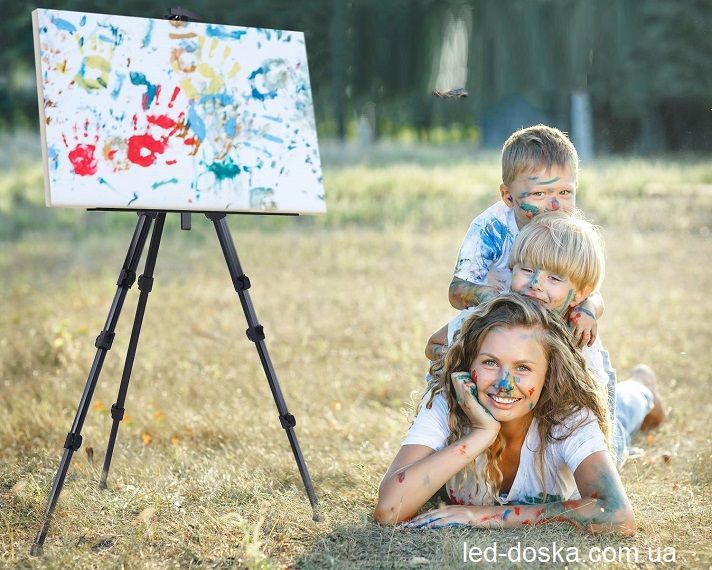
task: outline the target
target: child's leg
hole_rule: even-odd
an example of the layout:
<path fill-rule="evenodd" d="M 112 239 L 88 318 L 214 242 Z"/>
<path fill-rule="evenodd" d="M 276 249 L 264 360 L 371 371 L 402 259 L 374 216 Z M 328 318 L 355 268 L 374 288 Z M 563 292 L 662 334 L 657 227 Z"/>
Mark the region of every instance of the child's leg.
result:
<path fill-rule="evenodd" d="M 657 391 L 654 372 L 647 365 L 638 365 L 631 371 L 631 378 L 617 385 L 616 402 L 616 423 L 613 436 L 618 438 L 621 449 L 618 456 L 624 460 L 629 451 L 633 434 L 640 429 L 647 429 L 659 425 L 665 418 L 665 414 L 661 399 Z"/>

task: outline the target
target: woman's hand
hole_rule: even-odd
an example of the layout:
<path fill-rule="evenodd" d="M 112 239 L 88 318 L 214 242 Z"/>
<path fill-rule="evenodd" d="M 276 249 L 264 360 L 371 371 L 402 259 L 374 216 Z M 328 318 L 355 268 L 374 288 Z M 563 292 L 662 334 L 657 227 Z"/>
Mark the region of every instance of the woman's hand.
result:
<path fill-rule="evenodd" d="M 465 413 L 470 421 L 472 428 L 484 430 L 496 436 L 500 429 L 501 425 L 477 399 L 477 386 L 472 380 L 470 372 L 455 372 L 451 374 L 451 381 L 455 390 L 457 402 Z"/>
<path fill-rule="evenodd" d="M 419 528 L 426 529 L 461 526 L 467 526 L 471 524 L 473 507 L 469 506 L 455 505 L 448 506 L 428 511 L 416 517 L 403 525 L 407 528 Z"/>

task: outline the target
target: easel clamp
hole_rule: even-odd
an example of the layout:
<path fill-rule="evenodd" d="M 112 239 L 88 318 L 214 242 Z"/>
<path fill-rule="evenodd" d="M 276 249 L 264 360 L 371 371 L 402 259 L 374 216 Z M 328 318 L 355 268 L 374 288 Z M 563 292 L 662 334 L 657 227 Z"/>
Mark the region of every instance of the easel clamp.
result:
<path fill-rule="evenodd" d="M 75 434 L 70 431 L 67 435 L 64 446 L 65 449 L 70 449 L 76 452 L 81 446 L 82 440 L 82 436 L 79 434 Z"/>
<path fill-rule="evenodd" d="M 138 286 L 139 290 L 149 292 L 152 290 L 152 286 L 154 281 L 154 277 L 149 277 L 145 275 L 141 275 L 138 279 Z"/>
<path fill-rule="evenodd" d="M 136 276 L 135 272 L 130 270 L 131 269 L 122 268 L 117 283 L 118 286 L 125 289 L 130 289 L 134 282 L 135 282 Z"/>
<path fill-rule="evenodd" d="M 95 346 L 96 348 L 106 350 L 110 350 L 112 345 L 115 334 L 113 331 L 102 330 L 100 334 L 96 337 Z"/>
<path fill-rule="evenodd" d="M 251 283 L 247 275 L 243 274 L 236 278 L 234 284 L 236 292 L 245 291 L 251 287 Z"/>
<path fill-rule="evenodd" d="M 257 342 L 265 339 L 264 331 L 262 325 L 257 325 L 247 329 L 246 332 L 248 339 L 254 342 Z"/>
<path fill-rule="evenodd" d="M 282 416 L 279 416 L 280 422 L 284 429 L 292 428 L 296 426 L 296 420 L 293 415 L 288 413 Z"/>
<path fill-rule="evenodd" d="M 122 420 L 124 416 L 125 408 L 121 407 L 119 407 L 115 404 L 112 404 L 111 411 L 111 415 L 112 419 L 120 421 Z"/>

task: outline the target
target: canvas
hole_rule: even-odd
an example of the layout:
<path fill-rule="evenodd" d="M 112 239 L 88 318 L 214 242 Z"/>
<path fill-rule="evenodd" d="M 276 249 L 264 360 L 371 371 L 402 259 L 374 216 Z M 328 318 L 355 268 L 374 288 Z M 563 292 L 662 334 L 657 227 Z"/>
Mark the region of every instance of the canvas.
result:
<path fill-rule="evenodd" d="M 299 32 L 39 9 L 33 11 L 33 19 L 40 116 L 45 167 L 45 192 L 47 205 L 103 208 L 292 213 L 320 213 L 326 209 L 304 38 Z"/>

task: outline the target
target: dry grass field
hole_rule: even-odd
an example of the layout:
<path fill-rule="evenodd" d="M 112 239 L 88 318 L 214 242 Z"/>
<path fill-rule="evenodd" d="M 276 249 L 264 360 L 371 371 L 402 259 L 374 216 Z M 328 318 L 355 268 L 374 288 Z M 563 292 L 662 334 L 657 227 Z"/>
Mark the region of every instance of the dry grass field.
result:
<path fill-rule="evenodd" d="M 634 538 L 593 537 L 559 525 L 508 531 L 446 530 L 424 531 L 378 526 L 371 517 L 380 479 L 400 445 L 420 393 L 427 364 L 422 351 L 429 334 L 453 314 L 446 297 L 456 253 L 471 218 L 496 197 L 497 157 L 470 160 L 466 153 L 386 150 L 326 168 L 325 175 L 330 212 L 325 218 L 274 221 L 235 216 L 229 220 L 257 312 L 320 501 L 324 522 L 315 523 L 254 347 L 244 336 L 245 321 L 209 221 L 195 216 L 191 232 L 179 232 L 177 216 L 170 216 L 158 262 L 107 490 L 99 491 L 98 482 L 138 292 L 135 286 L 130 291 L 83 430 L 84 444 L 74 458 L 41 559 L 29 558 L 28 551 L 41 522 L 49 489 L 94 355 L 94 339 L 103 326 L 134 223 L 131 216 L 47 211 L 41 208 L 41 171 L 35 162 L 20 164 L 0 175 L 0 221 L 13 224 L 22 237 L 2 241 L 0 263 L 0 565 L 23 568 L 467 568 L 462 547 L 561 546 L 578 548 L 584 561 L 569 568 L 601 567 L 586 558 L 590 548 L 612 548 L 621 554 L 611 568 L 653 567 L 657 550 L 674 547 L 677 568 L 709 568 L 712 563 L 712 459 L 711 455 L 712 317 L 712 162 L 678 159 L 663 161 L 607 160 L 583 168 L 579 204 L 603 230 L 609 252 L 604 293 L 607 309 L 599 328 L 621 379 L 640 360 L 655 367 L 671 420 L 637 443 L 646 453 L 625 465 L 622 474 L 640 528 Z M 628 559 L 637 548 L 640 560 Z"/>

